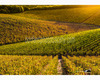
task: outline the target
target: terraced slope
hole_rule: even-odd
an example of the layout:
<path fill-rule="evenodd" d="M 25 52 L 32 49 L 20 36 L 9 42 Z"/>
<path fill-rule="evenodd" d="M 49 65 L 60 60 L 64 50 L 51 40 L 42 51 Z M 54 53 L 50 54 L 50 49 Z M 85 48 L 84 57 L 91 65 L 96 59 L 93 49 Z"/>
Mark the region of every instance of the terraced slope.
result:
<path fill-rule="evenodd" d="M 49 38 L 38 40 L 34 40 L 32 41 L 19 43 L 6 45 L 0 46 L 0 54 L 4 54 L 9 55 L 7 54 L 18 55 L 25 55 L 34 54 L 45 55 L 58 54 L 60 53 L 66 55 L 99 55 L 100 53 L 100 29 L 97 29 L 93 30 L 86 31 L 75 33 L 63 35 Z"/>

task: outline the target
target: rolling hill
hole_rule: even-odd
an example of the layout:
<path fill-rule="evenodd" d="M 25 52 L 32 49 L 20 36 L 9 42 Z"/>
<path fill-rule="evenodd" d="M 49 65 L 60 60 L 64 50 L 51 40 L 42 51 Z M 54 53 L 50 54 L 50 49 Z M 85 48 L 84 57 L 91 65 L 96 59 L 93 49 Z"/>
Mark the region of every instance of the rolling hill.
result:
<path fill-rule="evenodd" d="M 92 75 L 100 75 L 100 22 L 100 10 L 100 5 L 0 5 L 0 75 L 64 75 L 83 75 L 87 74 L 85 70 L 90 70 Z"/>
<path fill-rule="evenodd" d="M 65 7 L 61 9 L 57 9 L 49 10 L 50 9 L 44 10 L 34 10 L 26 11 L 22 13 L 16 13 L 12 15 L 27 17 L 27 18 L 36 19 L 45 20 L 49 21 L 47 20 L 52 21 L 56 21 L 69 22 L 82 23 L 83 21 L 88 19 L 89 18 L 91 17 L 89 16 L 94 16 L 95 14 L 99 12 L 100 8 L 100 6 L 94 6 L 90 7 L 92 6 L 88 7 L 89 6 L 85 7 L 87 6 L 79 7 L 81 6 L 77 7 L 74 7 L 70 8 L 66 6 L 67 7 Z"/>
<path fill-rule="evenodd" d="M 55 36 L 65 34 L 76 32 L 87 30 L 92 29 L 100 27 L 98 26 L 89 25 L 81 24 L 76 23 L 78 24 L 65 23 L 53 21 L 47 21 L 43 20 L 31 19 L 24 17 L 15 16 L 10 14 L 0 14 L 0 44 L 5 44 L 19 42 L 27 40 L 27 38 L 32 40 L 35 39 L 39 39 L 41 38 Z"/>
<path fill-rule="evenodd" d="M 41 55 L 52 55 L 50 54 L 54 55 L 58 54 L 69 55 L 99 55 L 100 53 L 100 29 L 96 29 L 94 30 L 85 31 L 81 32 L 75 33 L 63 35 L 49 38 L 38 40 L 34 40 L 32 41 L 19 43 L 6 45 L 0 46 L 0 54 L 11 55 L 34 55 L 32 54 Z"/>

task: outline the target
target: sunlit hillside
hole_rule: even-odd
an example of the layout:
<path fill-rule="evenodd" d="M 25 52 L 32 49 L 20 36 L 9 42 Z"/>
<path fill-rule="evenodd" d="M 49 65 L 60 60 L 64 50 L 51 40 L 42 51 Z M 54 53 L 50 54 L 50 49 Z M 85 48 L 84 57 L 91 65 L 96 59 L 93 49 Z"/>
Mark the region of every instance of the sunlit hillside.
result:
<path fill-rule="evenodd" d="M 87 30 L 92 29 L 98 28 L 98 26 L 89 25 L 81 24 L 83 25 L 79 24 L 64 23 L 53 21 L 48 21 L 40 20 L 32 19 L 24 17 L 15 16 L 8 14 L 0 14 L 0 44 L 5 44 L 19 42 L 24 41 L 28 39 L 32 40 L 36 39 L 40 39 L 41 38 L 55 36 L 65 34 L 76 32 Z"/>
<path fill-rule="evenodd" d="M 94 30 L 85 31 L 71 34 L 68 34 L 55 37 L 48 38 L 39 40 L 34 40 L 32 41 L 19 43 L 6 45 L 0 46 L 0 54 L 5 54 L 9 55 L 8 54 L 12 55 L 16 54 L 14 55 L 25 55 L 34 54 L 45 55 L 58 54 L 60 53 L 66 55 L 99 55 L 100 53 L 100 29 L 96 29 Z"/>
<path fill-rule="evenodd" d="M 66 8 L 62 9 L 64 8 L 60 9 L 46 10 L 34 10 L 26 11 L 22 13 L 18 13 L 13 15 L 20 16 L 21 16 L 33 19 L 36 18 L 34 19 L 39 19 L 52 21 L 56 21 L 69 22 L 73 22 L 82 23 L 83 22 L 92 16 L 94 16 L 94 14 L 98 13 L 100 9 L 100 6 L 96 7 L 95 6 L 93 7 L 85 7 L 71 8 Z"/>
<path fill-rule="evenodd" d="M 100 5 L 0 5 L 0 75 L 100 75 Z"/>

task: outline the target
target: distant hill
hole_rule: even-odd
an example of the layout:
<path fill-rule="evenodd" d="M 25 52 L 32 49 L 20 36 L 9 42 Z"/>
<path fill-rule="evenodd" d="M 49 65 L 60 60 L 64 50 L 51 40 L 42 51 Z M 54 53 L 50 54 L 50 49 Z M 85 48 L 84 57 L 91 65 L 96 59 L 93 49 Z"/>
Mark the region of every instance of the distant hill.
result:
<path fill-rule="evenodd" d="M 42 20 L 53 21 L 69 22 L 82 23 L 84 22 L 96 14 L 99 13 L 100 9 L 100 6 L 79 6 L 75 7 L 77 6 L 72 6 L 72 8 L 68 8 L 72 5 L 68 6 L 64 6 L 66 7 L 63 6 L 61 9 L 57 8 L 59 9 L 54 9 L 50 10 L 50 9 L 45 10 L 41 10 L 37 9 L 38 10 L 32 10 L 26 11 L 22 13 L 16 13 L 12 15 L 21 16 L 22 18 L 22 16 L 27 18 L 36 19 Z M 89 24 L 91 24 L 90 22 Z"/>
<path fill-rule="evenodd" d="M 44 10 L 51 9 L 49 10 L 54 9 L 59 9 L 68 8 L 72 8 L 85 7 L 90 7 L 90 4 L 89 6 L 87 5 L 0 5 L 0 13 L 7 13 L 5 14 L 10 13 L 19 13 L 30 10 Z"/>

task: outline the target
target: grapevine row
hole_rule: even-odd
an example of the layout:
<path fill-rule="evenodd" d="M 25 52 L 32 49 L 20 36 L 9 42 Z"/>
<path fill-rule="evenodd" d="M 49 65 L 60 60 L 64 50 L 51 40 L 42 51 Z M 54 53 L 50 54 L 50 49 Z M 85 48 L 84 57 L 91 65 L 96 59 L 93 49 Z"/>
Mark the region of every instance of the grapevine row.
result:
<path fill-rule="evenodd" d="M 65 57 L 63 55 L 62 59 L 63 63 L 63 67 L 65 71 L 66 71 L 68 75 L 84 75 L 83 68 L 80 67 L 75 65 L 75 64 Z"/>

